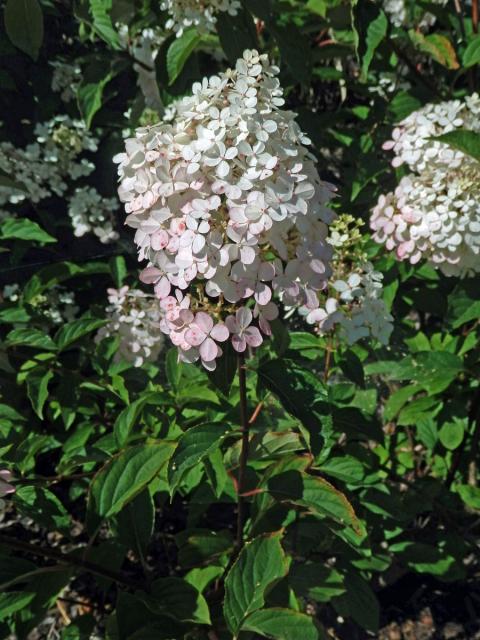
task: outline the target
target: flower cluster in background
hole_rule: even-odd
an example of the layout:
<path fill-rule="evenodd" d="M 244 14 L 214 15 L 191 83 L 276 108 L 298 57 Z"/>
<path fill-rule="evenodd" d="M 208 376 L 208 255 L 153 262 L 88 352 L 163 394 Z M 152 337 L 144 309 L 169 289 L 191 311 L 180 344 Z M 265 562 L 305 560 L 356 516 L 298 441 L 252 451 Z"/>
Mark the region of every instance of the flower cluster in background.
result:
<path fill-rule="evenodd" d="M 146 362 L 155 360 L 163 347 L 164 339 L 160 326 L 161 319 L 163 315 L 157 299 L 138 289 L 130 289 L 127 285 L 117 289 L 108 289 L 108 300 L 110 304 L 106 309 L 108 323 L 98 331 L 96 341 L 98 342 L 107 337 L 114 337 L 119 339 L 119 348 L 115 358 L 117 362 L 122 358 L 138 367 Z"/>
<path fill-rule="evenodd" d="M 382 297 L 383 291 L 383 275 L 374 269 L 373 265 L 367 260 L 364 249 L 366 239 L 360 232 L 363 222 L 347 215 L 342 215 L 332 224 L 329 242 L 336 248 L 332 265 L 333 273 L 328 285 L 328 290 L 322 293 L 320 306 L 314 310 L 301 309 L 308 323 L 316 325 L 318 333 L 327 334 L 335 329 L 341 338 L 352 344 L 363 338 L 369 338 L 384 344 L 388 343 L 393 327 L 393 318 L 389 312 Z"/>
<path fill-rule="evenodd" d="M 476 93 L 464 99 L 428 105 L 408 116 L 393 132 L 392 140 L 385 143 L 384 148 L 393 151 L 395 156 L 391 164 L 396 167 L 406 164 L 412 172 L 402 178 L 394 192 L 381 195 L 371 217 L 371 227 L 376 241 L 384 244 L 388 250 L 394 250 L 399 260 L 409 260 L 413 265 L 423 258 L 442 271 L 445 275 L 464 276 L 480 271 L 480 165 L 476 160 L 444 143 L 431 139 L 460 128 L 480 132 L 480 98 Z"/>
<path fill-rule="evenodd" d="M 171 17 L 166 21 L 166 28 L 174 30 L 179 38 L 182 35 L 184 30 L 193 27 L 200 33 L 204 34 L 213 31 L 217 20 L 216 15 L 221 12 L 226 12 L 234 17 L 241 5 L 239 0 L 205 0 L 201 3 L 196 0 L 162 0 L 161 5 L 161 9 L 167 11 Z"/>
<path fill-rule="evenodd" d="M 95 164 L 83 154 L 96 152 L 99 143 L 94 135 L 88 131 L 82 121 L 72 119 L 66 115 L 59 115 L 44 123 L 36 125 L 34 131 L 35 141 L 24 148 L 17 148 L 10 142 L 0 142 L 0 170 L 12 181 L 11 185 L 0 185 L 0 218 L 15 216 L 15 207 L 25 201 L 29 201 L 35 204 L 53 196 L 64 197 L 69 203 L 68 208 L 75 234 L 78 238 L 88 232 L 94 232 L 102 242 L 111 242 L 119 237 L 113 230 L 115 199 L 104 199 L 93 187 L 79 187 L 71 194 L 72 184 L 90 175 L 95 170 Z M 10 210 L 9 205 L 14 205 Z"/>
<path fill-rule="evenodd" d="M 73 292 L 60 285 L 55 285 L 47 290 L 34 296 L 29 301 L 29 306 L 50 323 L 58 325 L 74 320 L 80 308 L 75 304 L 75 296 Z M 21 300 L 21 289 L 19 283 L 13 283 L 4 286 L 1 297 L 2 301 L 15 302 Z"/>
<path fill-rule="evenodd" d="M 146 107 L 153 110 L 159 114 L 163 114 L 164 109 L 157 81 L 155 67 L 155 61 L 160 47 L 167 35 L 160 29 L 144 29 L 137 33 L 131 33 L 127 25 L 122 24 L 117 26 L 121 44 L 127 49 L 135 61 L 133 68 L 137 74 L 137 83 L 141 91 L 144 98 Z"/>
<path fill-rule="evenodd" d="M 180 358 L 192 362 L 200 359 L 206 368 L 215 369 L 215 359 L 223 353 L 219 344 L 231 337 L 234 348 L 241 352 L 248 346 L 260 346 L 263 334 L 270 335 L 269 321 L 278 316 L 278 309 L 272 298 L 274 293 L 288 306 L 318 307 L 318 291 L 324 289 L 330 273 L 331 246 L 326 242 L 328 226 L 335 216 L 328 206 L 334 187 L 320 180 L 315 160 L 306 147 L 310 142 L 297 125 L 294 113 L 280 108 L 284 103 L 276 68 L 255 51 L 246 51 L 234 69 L 194 84 L 193 95 L 178 102 L 175 122 L 138 129 L 135 136 L 126 141 L 126 152 L 116 156 L 120 179 L 119 194 L 127 213 L 127 224 L 136 229 L 135 241 L 139 249 L 139 259 L 150 261 L 141 276 L 143 282 L 152 284 L 165 312 L 162 328 L 179 348 Z"/>
<path fill-rule="evenodd" d="M 383 9 L 395 27 L 400 27 L 410 25 L 414 22 L 411 14 L 413 9 L 418 10 L 416 3 L 411 3 L 406 0 L 383 0 Z M 427 27 L 432 26 L 435 22 L 435 17 L 432 13 L 422 10 L 419 15 L 419 25 L 422 27 Z M 448 0 L 431 0 L 431 4 L 435 4 L 440 6 L 444 6 Z"/>
<path fill-rule="evenodd" d="M 78 88 L 82 80 L 82 74 L 79 66 L 59 61 L 54 61 L 50 63 L 54 69 L 52 77 L 51 87 L 54 92 L 59 93 L 62 100 L 66 103 L 70 102 L 75 99 Z"/>

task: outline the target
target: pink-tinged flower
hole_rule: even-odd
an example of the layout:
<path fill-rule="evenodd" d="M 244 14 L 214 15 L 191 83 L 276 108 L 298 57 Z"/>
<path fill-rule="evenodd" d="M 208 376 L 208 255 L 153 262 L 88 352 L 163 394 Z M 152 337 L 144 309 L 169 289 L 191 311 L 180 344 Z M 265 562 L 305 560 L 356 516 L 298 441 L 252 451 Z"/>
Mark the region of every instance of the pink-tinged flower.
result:
<path fill-rule="evenodd" d="M 15 492 L 15 487 L 10 483 L 13 479 L 11 472 L 5 469 L 0 469 L 0 498 Z"/>
<path fill-rule="evenodd" d="M 205 362 L 210 362 L 219 356 L 221 350 L 215 342 L 223 342 L 227 340 L 229 336 L 229 331 L 227 327 L 224 323 L 219 323 L 215 324 L 210 316 L 204 312 L 198 312 L 187 330 L 185 334 L 185 340 L 193 347 L 198 348 L 201 359 Z"/>
<path fill-rule="evenodd" d="M 236 311 L 235 317 L 231 316 L 227 317 L 225 323 L 232 336 L 232 345 L 237 352 L 244 352 L 247 346 L 256 347 L 260 346 L 264 342 L 258 327 L 251 327 L 252 317 L 252 313 L 248 308 L 242 307 Z"/>

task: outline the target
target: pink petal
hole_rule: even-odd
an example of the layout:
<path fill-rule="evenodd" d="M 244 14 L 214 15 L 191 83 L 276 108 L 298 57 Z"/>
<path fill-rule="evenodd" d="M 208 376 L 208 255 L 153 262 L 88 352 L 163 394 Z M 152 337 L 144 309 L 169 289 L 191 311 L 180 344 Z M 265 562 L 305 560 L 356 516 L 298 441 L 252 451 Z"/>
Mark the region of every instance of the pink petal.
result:
<path fill-rule="evenodd" d="M 214 341 L 208 336 L 205 341 L 201 344 L 200 349 L 200 354 L 202 361 L 209 362 L 213 360 L 217 357 L 219 351 L 218 347 Z"/>
<path fill-rule="evenodd" d="M 244 352 L 246 348 L 246 341 L 244 337 L 237 334 L 232 335 L 232 345 L 234 349 L 238 352 Z"/>
<path fill-rule="evenodd" d="M 252 313 L 247 307 L 242 307 L 237 310 L 236 315 L 236 321 L 241 328 L 245 328 L 249 326 L 252 321 Z"/>
<path fill-rule="evenodd" d="M 206 334 L 202 331 L 193 323 L 185 333 L 185 341 L 190 345 L 195 347 L 201 345 L 205 340 Z"/>
<path fill-rule="evenodd" d="M 258 283 L 256 289 L 254 297 L 258 304 L 263 305 L 267 305 L 270 301 L 272 296 L 272 292 L 269 286 L 263 283 Z"/>
<path fill-rule="evenodd" d="M 249 345 L 253 347 L 257 347 L 261 345 L 263 341 L 263 339 L 257 327 L 249 327 L 245 332 L 245 337 L 246 341 Z"/>
<path fill-rule="evenodd" d="M 171 286 L 170 282 L 167 277 L 164 276 L 155 286 L 154 289 L 156 297 L 162 300 L 170 294 Z"/>
<path fill-rule="evenodd" d="M 207 313 L 203 312 L 198 312 L 195 317 L 195 325 L 197 326 L 207 335 L 210 333 L 213 327 L 214 323 L 211 317 Z"/>
<path fill-rule="evenodd" d="M 223 342 L 228 339 L 229 335 L 229 330 L 226 325 L 227 324 L 221 323 L 217 323 L 210 332 L 210 336 L 215 340 L 219 342 Z"/>
<path fill-rule="evenodd" d="M 147 267 L 140 273 L 139 277 L 140 281 L 146 284 L 154 284 L 160 279 L 162 275 L 162 271 L 155 267 Z"/>

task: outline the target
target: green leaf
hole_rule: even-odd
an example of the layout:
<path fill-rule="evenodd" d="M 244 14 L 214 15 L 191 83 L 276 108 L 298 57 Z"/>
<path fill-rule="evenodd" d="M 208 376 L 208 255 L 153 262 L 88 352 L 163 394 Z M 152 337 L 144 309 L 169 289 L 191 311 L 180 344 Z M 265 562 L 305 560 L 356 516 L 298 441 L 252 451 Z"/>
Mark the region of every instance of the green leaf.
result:
<path fill-rule="evenodd" d="M 199 624 L 211 624 L 208 605 L 205 599 L 195 587 L 182 578 L 170 577 L 156 580 L 152 585 L 149 596 L 144 598 L 145 604 L 157 615 L 166 615 L 180 621 L 190 621 Z"/>
<path fill-rule="evenodd" d="M 214 386 L 221 391 L 224 395 L 228 397 L 237 370 L 238 360 L 238 355 L 233 348 L 230 341 L 229 341 L 223 345 L 223 354 L 217 361 L 217 365 L 214 371 L 209 371 L 208 374 L 209 379 Z"/>
<path fill-rule="evenodd" d="M 190 56 L 201 40 L 201 37 L 196 29 L 192 28 L 185 31 L 181 37 L 174 40 L 169 47 L 167 53 L 166 63 L 169 81 L 169 85 L 173 84 L 180 74 L 185 64 Z"/>
<path fill-rule="evenodd" d="M 121 255 L 110 258 L 109 262 L 109 266 L 111 274 L 117 288 L 122 287 L 124 280 L 128 273 L 125 258 Z"/>
<path fill-rule="evenodd" d="M 55 531 L 68 532 L 71 524 L 69 515 L 65 508 L 56 495 L 44 487 L 30 486 L 19 486 L 13 497 L 16 506 L 20 514 L 31 519 L 37 524 L 51 532 Z"/>
<path fill-rule="evenodd" d="M 169 383 L 174 390 L 177 390 L 181 378 L 182 372 L 182 364 L 178 358 L 178 349 L 174 347 L 168 350 L 165 360 L 165 368 L 167 379 Z"/>
<path fill-rule="evenodd" d="M 90 128 L 94 115 L 99 111 L 102 106 L 102 100 L 104 88 L 113 77 L 113 73 L 107 73 L 102 79 L 95 82 L 89 82 L 85 81 L 78 87 L 77 94 L 77 101 L 78 107 L 87 128 Z"/>
<path fill-rule="evenodd" d="M 242 626 L 243 630 L 255 632 L 265 637 L 278 640 L 320 640 L 326 637 L 320 630 L 311 616 L 289 609 L 275 608 L 257 611 L 248 616 Z"/>
<path fill-rule="evenodd" d="M 72 321 L 61 327 L 54 338 L 60 352 L 73 344 L 73 343 L 104 325 L 107 320 L 89 317 L 84 317 L 77 320 Z"/>
<path fill-rule="evenodd" d="M 457 490 L 464 503 L 469 507 L 476 510 L 480 510 L 480 488 L 475 486 L 467 485 L 458 485 Z"/>
<path fill-rule="evenodd" d="M 161 470 L 172 454 L 175 447 L 173 443 L 165 441 L 155 443 L 138 445 L 127 450 L 116 456 L 96 474 L 91 485 L 89 497 L 89 508 L 103 518 L 107 518 L 116 514 L 130 501 L 144 489 Z"/>
<path fill-rule="evenodd" d="M 463 54 L 462 58 L 463 68 L 469 68 L 480 63 L 480 35 L 475 36 L 468 45 Z"/>
<path fill-rule="evenodd" d="M 331 431 L 331 423 L 330 408 L 327 402 L 327 394 L 324 384 L 311 372 L 299 366 L 296 362 L 283 358 L 265 362 L 258 369 L 259 380 L 262 385 L 277 395 L 285 409 L 293 416 L 298 419 L 308 431 L 310 448 L 316 456 L 329 442 Z"/>
<path fill-rule="evenodd" d="M 146 394 L 129 404 L 125 409 L 123 409 L 120 413 L 115 421 L 114 428 L 115 437 L 119 446 L 124 446 L 128 440 L 131 431 L 135 425 L 148 399 L 148 395 Z"/>
<path fill-rule="evenodd" d="M 4 15 L 5 28 L 8 36 L 13 44 L 36 61 L 42 44 L 44 35 L 43 14 L 38 0 L 7 0 Z"/>
<path fill-rule="evenodd" d="M 345 495 L 323 478 L 294 470 L 290 470 L 271 477 L 268 482 L 268 491 L 276 500 L 290 502 L 307 508 L 315 515 L 322 517 L 327 516 L 343 526 L 351 527 L 357 536 L 364 537 L 365 531 L 352 506 Z"/>
<path fill-rule="evenodd" d="M 480 316 L 480 301 L 476 301 L 471 303 L 469 307 L 456 319 L 452 322 L 452 328 L 456 329 L 465 324 L 472 321 L 477 321 Z"/>
<path fill-rule="evenodd" d="M 114 527 L 116 530 L 119 541 L 135 552 L 140 557 L 144 556 L 153 533 L 155 518 L 155 511 L 152 498 L 148 489 L 144 489 L 117 514 Z"/>
<path fill-rule="evenodd" d="M 43 419 L 43 409 L 48 396 L 48 385 L 53 376 L 53 372 L 42 367 L 38 367 L 30 372 L 26 378 L 27 390 L 27 394 L 31 402 L 33 408 L 35 412 L 40 419 Z"/>
<path fill-rule="evenodd" d="M 361 77 L 362 81 L 366 81 L 369 68 L 373 58 L 375 51 L 386 36 L 388 25 L 388 21 L 383 11 L 372 2 L 365 0 L 359 0 L 356 4 L 354 10 L 354 22 L 357 33 L 358 41 L 358 54 L 361 60 Z"/>
<path fill-rule="evenodd" d="M 53 243 L 58 241 L 46 232 L 35 222 L 27 218 L 5 218 L 0 225 L 0 239 L 18 239 L 28 241 L 34 241 L 42 243 Z"/>
<path fill-rule="evenodd" d="M 377 598 L 368 583 L 359 574 L 349 573 L 345 579 L 345 585 L 348 591 L 334 600 L 333 604 L 342 616 L 351 616 L 361 627 L 374 632 L 378 631 L 380 612 L 380 608 Z"/>
<path fill-rule="evenodd" d="M 113 48 L 117 50 L 121 49 L 118 33 L 113 27 L 110 13 L 112 6 L 112 0 L 89 0 L 90 8 L 90 12 L 93 19 L 93 23 L 92 26 L 97 35 Z"/>
<path fill-rule="evenodd" d="M 181 566 L 186 566 L 205 565 L 208 560 L 209 564 L 218 560 L 233 551 L 233 542 L 232 537 L 229 531 L 223 531 L 217 532 L 206 529 L 189 529 L 178 534 L 175 538 L 179 550 L 178 555 L 178 559 Z"/>
<path fill-rule="evenodd" d="M 174 454 L 170 460 L 168 471 L 168 478 L 170 487 L 170 491 L 172 495 L 178 487 L 187 471 L 198 465 L 209 455 L 220 446 L 228 430 L 222 423 L 206 423 L 191 428 L 182 435 Z"/>
<path fill-rule="evenodd" d="M 357 458 L 347 455 L 339 457 L 330 457 L 327 462 L 322 463 L 320 466 L 322 472 L 334 478 L 336 478 L 346 483 L 353 484 L 359 483 L 363 480 L 365 473 L 362 463 Z"/>
<path fill-rule="evenodd" d="M 437 137 L 431 138 L 434 141 L 441 142 L 447 144 L 453 148 L 459 150 L 480 162 L 480 134 L 476 132 L 463 129 L 456 129 L 456 130 L 449 132 Z"/>
<path fill-rule="evenodd" d="M 26 418 L 22 415 L 15 409 L 5 404 L 0 403 L 0 419 L 8 420 L 12 422 L 22 421 L 26 421 Z"/>
<path fill-rule="evenodd" d="M 288 578 L 289 582 L 296 594 L 320 602 L 329 602 L 334 596 L 338 596 L 345 592 L 344 579 L 341 573 L 335 569 L 323 565 L 319 563 L 295 564 L 290 570 Z"/>
<path fill-rule="evenodd" d="M 55 350 L 56 346 L 54 342 L 47 333 L 43 332 L 38 329 L 30 328 L 17 328 L 19 329 L 14 329 L 8 333 L 5 344 L 8 346 L 20 346 L 18 345 L 47 350 Z"/>
<path fill-rule="evenodd" d="M 287 573 L 288 562 L 280 543 L 280 534 L 274 534 L 256 538 L 251 542 L 246 544 L 230 570 L 225 581 L 224 614 L 229 628 L 233 634 L 237 636 L 247 616 L 263 606 L 267 590 Z"/>
<path fill-rule="evenodd" d="M 459 65 L 454 47 L 450 40 L 445 36 L 437 33 L 425 35 L 419 31 L 410 30 L 409 35 L 412 42 L 417 49 L 431 56 L 437 62 L 448 69 L 454 70 L 459 68 Z"/>
<path fill-rule="evenodd" d="M 34 599 L 36 594 L 34 593 L 23 591 L 13 591 L 0 594 L 0 621 L 20 610 L 25 609 L 30 602 Z"/>
<path fill-rule="evenodd" d="M 438 435 L 441 443 L 447 450 L 454 450 L 459 446 L 463 439 L 467 421 L 458 418 L 444 424 L 441 428 Z"/>

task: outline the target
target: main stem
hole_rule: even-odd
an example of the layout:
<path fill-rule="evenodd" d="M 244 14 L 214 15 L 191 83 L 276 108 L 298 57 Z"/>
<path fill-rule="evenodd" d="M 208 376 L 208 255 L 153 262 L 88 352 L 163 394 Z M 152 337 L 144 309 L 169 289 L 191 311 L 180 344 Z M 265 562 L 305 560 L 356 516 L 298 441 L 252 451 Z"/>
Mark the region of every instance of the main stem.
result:
<path fill-rule="evenodd" d="M 244 353 L 238 353 L 238 370 L 240 398 L 240 416 L 242 437 L 240 458 L 239 463 L 238 484 L 237 488 L 238 494 L 237 527 L 236 545 L 238 553 L 243 545 L 243 531 L 245 520 L 245 511 L 246 503 L 243 495 L 245 488 L 246 471 L 249 451 L 249 422 L 247 414 L 247 396 L 246 381 L 245 358 Z"/>

